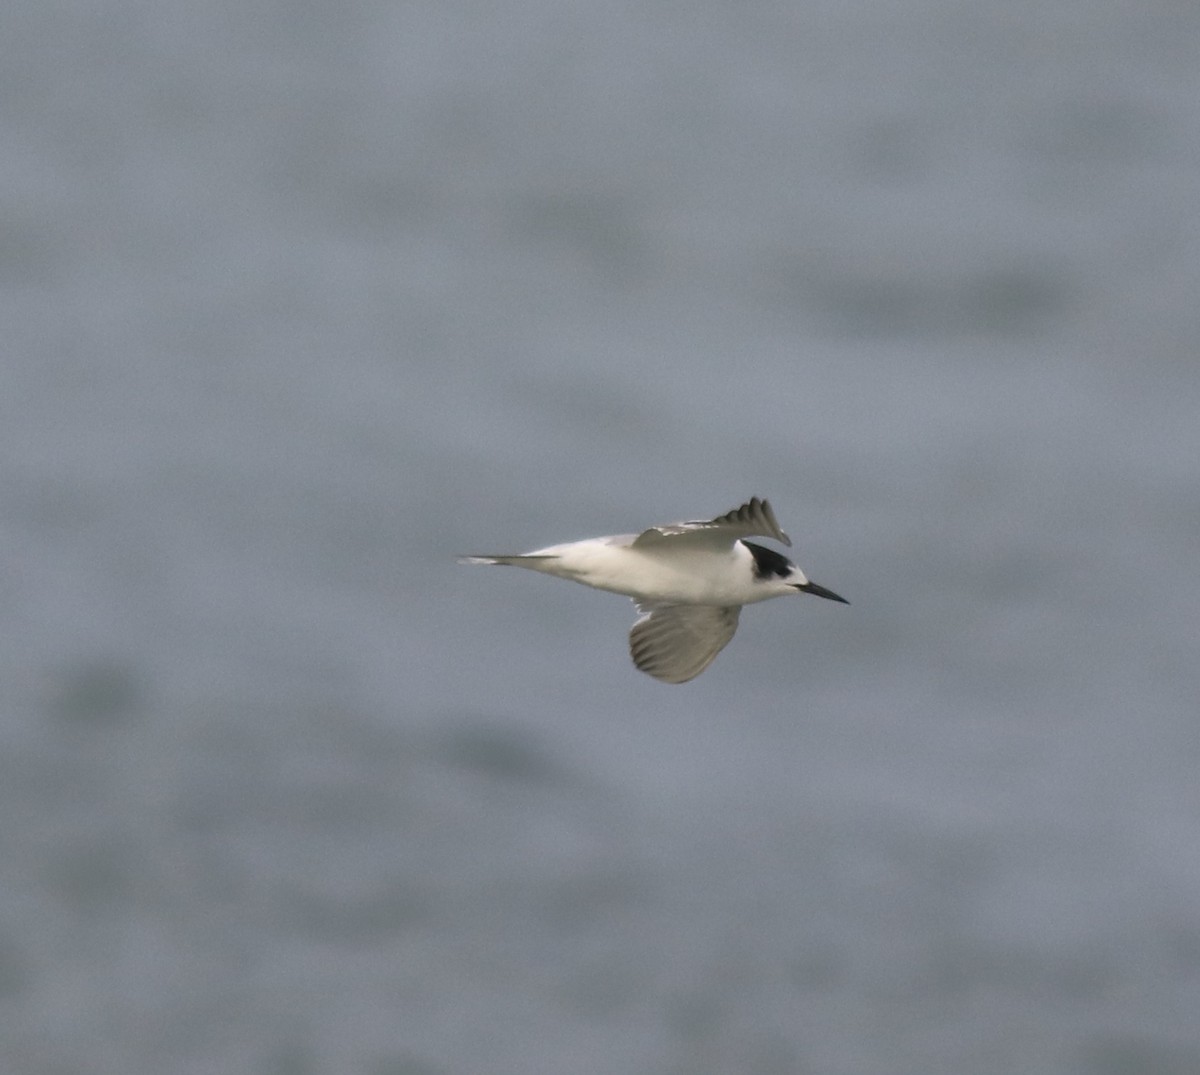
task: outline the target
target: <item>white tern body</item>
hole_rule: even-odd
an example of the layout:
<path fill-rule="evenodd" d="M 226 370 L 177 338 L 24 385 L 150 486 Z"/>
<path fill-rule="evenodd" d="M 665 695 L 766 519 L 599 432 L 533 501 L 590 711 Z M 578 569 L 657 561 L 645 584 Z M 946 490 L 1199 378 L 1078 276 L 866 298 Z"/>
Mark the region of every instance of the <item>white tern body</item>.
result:
<path fill-rule="evenodd" d="M 630 654 L 638 669 L 669 683 L 683 683 L 700 674 L 734 635 L 741 606 L 784 595 L 805 592 L 847 604 L 844 598 L 810 581 L 796 565 L 774 550 L 741 539 L 751 536 L 767 536 L 790 547 L 791 541 L 779 526 L 768 501 L 755 497 L 735 510 L 713 519 L 652 527 L 638 534 L 605 536 L 537 549 L 525 554 L 464 557 L 463 562 L 519 566 L 634 598 L 641 615 L 630 631 Z"/>

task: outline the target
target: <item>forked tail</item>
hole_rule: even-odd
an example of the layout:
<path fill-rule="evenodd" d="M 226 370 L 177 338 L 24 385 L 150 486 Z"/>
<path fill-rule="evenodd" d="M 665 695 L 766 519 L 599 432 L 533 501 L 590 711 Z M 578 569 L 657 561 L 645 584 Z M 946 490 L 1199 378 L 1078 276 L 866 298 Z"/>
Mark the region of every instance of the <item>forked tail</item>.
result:
<path fill-rule="evenodd" d="M 524 566 L 535 567 L 536 564 L 530 562 L 539 562 L 557 559 L 559 557 L 552 555 L 467 555 L 458 557 L 458 562 L 464 564 Z"/>

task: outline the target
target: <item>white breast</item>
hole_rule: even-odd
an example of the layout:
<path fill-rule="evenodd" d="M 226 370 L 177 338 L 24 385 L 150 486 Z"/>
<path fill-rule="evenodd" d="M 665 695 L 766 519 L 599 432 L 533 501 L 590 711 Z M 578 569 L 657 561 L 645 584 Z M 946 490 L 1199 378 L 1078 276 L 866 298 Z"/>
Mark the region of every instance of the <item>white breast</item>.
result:
<path fill-rule="evenodd" d="M 730 606 L 760 599 L 753 585 L 752 556 L 742 544 L 736 543 L 726 550 L 671 549 L 668 542 L 646 550 L 622 542 L 622 538 L 589 540 L 537 550 L 538 554 L 556 557 L 543 562 L 545 571 L 597 588 L 626 595 L 645 602 L 696 604 Z"/>

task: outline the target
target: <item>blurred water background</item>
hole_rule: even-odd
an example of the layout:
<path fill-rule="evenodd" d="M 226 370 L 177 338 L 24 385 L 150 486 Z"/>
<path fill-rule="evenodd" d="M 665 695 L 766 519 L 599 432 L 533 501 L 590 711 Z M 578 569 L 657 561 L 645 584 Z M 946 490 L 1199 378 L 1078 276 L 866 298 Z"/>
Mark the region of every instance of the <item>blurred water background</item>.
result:
<path fill-rule="evenodd" d="M 1191 1075 L 1200 1070 L 1200 586 L 1200 7 L 1171 1 L 546 3 L 47 0 L 1 11 L 0 318 L 0 850 L 0 1071 L 22 1075 L 207 1073 L 414 1075 Z M 628 601 L 527 574 L 457 567 L 456 552 L 500 552 L 726 511 L 754 493 L 771 497 L 803 568 L 853 604 L 782 600 L 754 608 L 713 668 L 684 688 L 656 684 L 627 662 Z"/>

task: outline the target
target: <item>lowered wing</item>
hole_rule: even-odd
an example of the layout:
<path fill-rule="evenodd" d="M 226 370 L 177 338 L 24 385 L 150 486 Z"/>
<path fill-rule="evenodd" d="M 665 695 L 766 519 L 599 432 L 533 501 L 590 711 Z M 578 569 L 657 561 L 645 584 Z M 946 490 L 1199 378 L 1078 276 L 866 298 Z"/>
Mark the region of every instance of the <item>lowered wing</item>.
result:
<path fill-rule="evenodd" d="M 668 605 L 649 606 L 639 605 L 642 616 L 634 624 L 630 633 L 630 650 L 633 661 L 640 670 L 662 681 L 677 684 L 693 679 L 703 671 L 732 638 L 737 628 L 740 606 Z"/>

